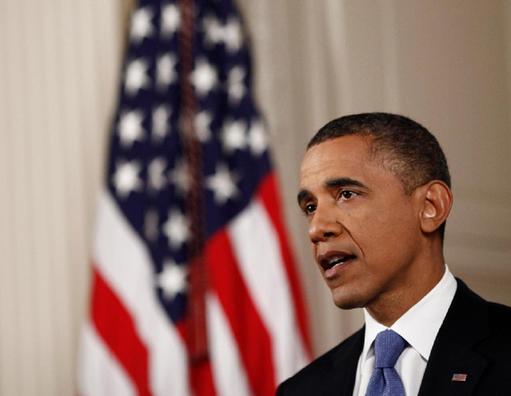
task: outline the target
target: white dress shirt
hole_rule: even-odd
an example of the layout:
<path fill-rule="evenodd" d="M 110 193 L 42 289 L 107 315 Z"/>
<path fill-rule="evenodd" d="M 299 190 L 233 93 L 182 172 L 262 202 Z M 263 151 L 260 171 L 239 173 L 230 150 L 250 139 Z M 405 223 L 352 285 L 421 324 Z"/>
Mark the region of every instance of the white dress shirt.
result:
<path fill-rule="evenodd" d="M 457 286 L 455 278 L 446 266 L 443 277 L 433 289 L 399 318 L 390 328 L 407 341 L 408 345 L 397 360 L 395 368 L 402 380 L 406 396 L 414 396 L 418 394 L 422 380 L 434 341 L 453 299 Z M 365 324 L 365 330 L 364 347 L 359 359 L 353 395 L 358 396 L 365 396 L 368 384 L 373 372 L 375 359 L 373 343 L 378 333 L 388 328 L 378 322 L 364 308 Z"/>

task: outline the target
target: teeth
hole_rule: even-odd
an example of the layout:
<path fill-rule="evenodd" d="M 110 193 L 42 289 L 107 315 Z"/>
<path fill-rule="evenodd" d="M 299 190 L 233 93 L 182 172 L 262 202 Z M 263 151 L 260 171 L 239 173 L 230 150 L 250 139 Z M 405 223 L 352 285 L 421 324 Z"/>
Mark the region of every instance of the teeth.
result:
<path fill-rule="evenodd" d="M 329 263 L 330 266 L 334 266 L 334 265 L 342 262 L 346 259 L 344 258 L 336 258 L 332 260 Z"/>
<path fill-rule="evenodd" d="M 338 264 L 341 264 L 345 262 L 347 258 L 348 257 L 338 257 L 331 259 L 328 263 L 328 267 L 331 268 Z"/>
<path fill-rule="evenodd" d="M 351 255 L 346 255 L 348 256 L 336 257 L 335 257 L 331 259 L 327 262 L 327 268 L 331 268 L 338 264 L 343 264 L 347 261 L 355 257 Z"/>

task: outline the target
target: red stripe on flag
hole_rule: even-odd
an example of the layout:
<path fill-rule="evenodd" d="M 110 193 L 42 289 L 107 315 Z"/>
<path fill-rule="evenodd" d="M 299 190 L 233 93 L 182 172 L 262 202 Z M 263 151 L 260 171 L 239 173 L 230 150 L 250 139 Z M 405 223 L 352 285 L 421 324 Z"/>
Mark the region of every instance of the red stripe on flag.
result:
<path fill-rule="evenodd" d="M 126 308 L 106 282 L 95 267 L 93 270 L 93 277 L 91 315 L 92 320 L 99 334 L 118 361 L 124 368 L 136 387 L 139 395 L 150 395 L 148 375 L 148 352 L 145 346 L 139 338 L 132 318 Z"/>
<path fill-rule="evenodd" d="M 216 293 L 228 320 L 240 352 L 240 356 L 245 368 L 249 383 L 254 395 L 259 396 L 273 395 L 276 387 L 272 355 L 272 344 L 270 336 L 261 319 L 252 301 L 237 265 L 237 261 L 235 257 L 228 237 L 225 231 L 220 231 L 207 242 L 205 250 L 206 256 L 206 263 L 208 270 L 208 278 L 211 287 Z"/>
<path fill-rule="evenodd" d="M 191 385 L 193 392 L 194 396 L 216 396 L 216 393 L 212 375 L 212 371 L 211 364 L 209 359 L 206 359 L 201 362 L 194 364 L 190 367 Z"/>
<path fill-rule="evenodd" d="M 295 267 L 296 262 L 293 256 L 286 236 L 285 227 L 283 223 L 283 216 L 280 204 L 280 196 L 277 187 L 274 173 L 272 171 L 261 183 L 258 193 L 269 215 L 277 233 L 281 252 L 290 286 L 294 304 L 295 314 L 297 318 L 299 329 L 304 341 L 306 350 L 310 358 L 312 354 L 311 340 L 307 323 L 307 316 L 305 307 L 301 292 L 300 284 Z"/>
<path fill-rule="evenodd" d="M 211 363 L 209 358 L 194 363 L 189 360 L 189 382 L 194 396 L 216 396 L 216 391 L 213 378 Z M 176 324 L 176 328 L 183 341 L 183 344 L 187 345 L 187 333 L 189 329 L 184 320 Z"/>

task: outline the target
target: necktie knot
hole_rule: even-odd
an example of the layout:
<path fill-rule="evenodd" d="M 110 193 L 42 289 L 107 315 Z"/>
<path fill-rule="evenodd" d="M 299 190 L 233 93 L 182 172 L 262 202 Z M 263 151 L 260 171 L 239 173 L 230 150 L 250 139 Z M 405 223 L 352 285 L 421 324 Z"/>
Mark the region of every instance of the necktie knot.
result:
<path fill-rule="evenodd" d="M 386 330 L 381 332 L 376 336 L 374 350 L 375 348 L 375 368 L 393 368 L 395 365 L 397 360 L 403 351 L 407 344 L 405 340 L 397 333 L 392 330 Z"/>

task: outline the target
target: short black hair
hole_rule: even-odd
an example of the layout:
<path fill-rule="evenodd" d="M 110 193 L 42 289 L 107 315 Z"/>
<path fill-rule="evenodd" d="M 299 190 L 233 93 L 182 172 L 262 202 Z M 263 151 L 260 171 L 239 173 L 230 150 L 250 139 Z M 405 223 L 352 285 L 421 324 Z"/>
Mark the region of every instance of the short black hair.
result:
<path fill-rule="evenodd" d="M 401 115 L 386 113 L 376 112 L 347 115 L 330 121 L 319 130 L 308 143 L 307 149 L 326 141 L 340 137 L 352 135 L 364 136 L 370 138 L 370 145 L 372 156 L 383 159 L 382 163 L 387 167 L 400 179 L 407 194 L 411 194 L 416 188 L 434 180 L 442 181 L 451 188 L 451 179 L 445 155 L 436 138 L 424 127 L 411 119 Z M 445 231 L 445 223 L 440 226 L 440 232 L 442 239 Z"/>

